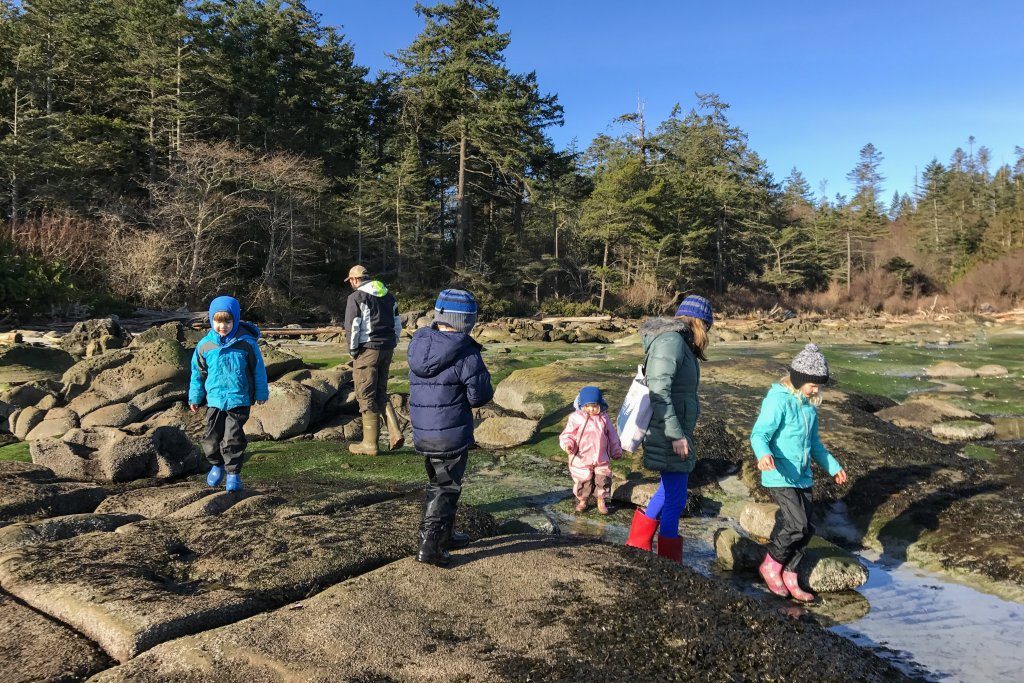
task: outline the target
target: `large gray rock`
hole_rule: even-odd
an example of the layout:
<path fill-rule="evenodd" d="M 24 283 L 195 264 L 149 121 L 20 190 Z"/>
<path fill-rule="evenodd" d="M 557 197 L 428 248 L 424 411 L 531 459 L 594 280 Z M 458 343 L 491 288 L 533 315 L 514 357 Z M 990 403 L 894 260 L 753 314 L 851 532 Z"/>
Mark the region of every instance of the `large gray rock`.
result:
<path fill-rule="evenodd" d="M 309 388 L 295 381 L 279 381 L 271 384 L 269 388 L 269 400 L 263 405 L 252 405 L 249 419 L 244 428 L 247 435 L 275 440 L 284 439 L 304 433 L 310 426 L 313 415 L 313 397 Z"/>
<path fill-rule="evenodd" d="M 167 478 L 194 471 L 199 467 L 199 453 L 185 434 L 174 427 L 161 427 L 143 435 L 132 435 L 117 429 L 103 427 L 92 429 L 72 429 L 60 439 L 47 439 L 33 442 L 30 451 L 34 463 L 47 467 L 59 475 L 73 479 L 103 482 L 123 482 L 152 477 Z"/>
<path fill-rule="evenodd" d="M 136 422 L 141 416 L 141 412 L 136 407 L 129 403 L 115 403 L 88 413 L 82 420 L 80 425 L 84 428 L 105 427 L 121 428 Z"/>
<path fill-rule="evenodd" d="M 119 527 L 114 533 L 94 533 L 56 542 L 22 547 L 0 555 L 0 586 L 34 608 L 70 625 L 99 644 L 109 654 L 122 663 L 159 643 L 235 621 L 303 597 L 322 588 L 406 556 L 416 550 L 421 508 L 420 500 L 391 500 L 355 508 L 334 503 L 327 506 L 330 511 L 311 515 L 296 505 L 284 505 L 279 497 L 254 495 L 248 498 L 220 492 L 198 502 L 221 496 L 231 499 L 211 514 L 146 520 Z"/>
<path fill-rule="evenodd" d="M 25 440 L 28 434 L 45 419 L 46 411 L 32 406 L 17 411 L 16 415 L 12 413 L 11 430 L 15 437 L 21 440 Z"/>
<path fill-rule="evenodd" d="M 69 353 L 59 349 L 26 344 L 19 344 L 0 348 L 0 385 L 15 385 L 32 382 L 41 382 L 59 379 L 62 373 L 74 364 L 75 360 Z M 0 401 L 6 400 L 0 394 Z"/>
<path fill-rule="evenodd" d="M 343 414 L 336 416 L 324 424 L 313 435 L 313 439 L 321 441 L 335 441 L 354 442 L 362 439 L 362 423 L 359 416 Z"/>
<path fill-rule="evenodd" d="M 107 495 L 105 488 L 92 484 L 67 481 L 57 478 L 51 470 L 31 463 L 0 461 L 0 523 L 36 519 L 44 517 L 92 512 Z"/>
<path fill-rule="evenodd" d="M 971 441 L 992 438 L 996 432 L 995 427 L 991 424 L 973 420 L 957 420 L 950 422 L 945 422 L 931 426 L 932 435 L 948 441 Z"/>
<path fill-rule="evenodd" d="M 185 344 L 188 340 L 185 328 L 180 321 L 175 321 L 152 327 L 138 334 L 134 335 L 128 347 L 135 348 L 140 347 L 157 340 L 162 339 L 181 343 Z"/>
<path fill-rule="evenodd" d="M 474 437 L 478 445 L 489 448 L 509 448 L 527 443 L 536 434 L 539 422 L 535 420 L 513 417 L 491 417 L 484 420 L 474 431 Z"/>
<path fill-rule="evenodd" d="M 867 582 L 868 570 L 858 557 L 814 535 L 807 548 L 805 558 L 798 569 L 798 574 L 801 584 L 814 592 L 836 592 L 855 589 Z M 763 560 L 766 551 L 764 546 L 740 534 L 733 529 L 723 528 L 716 532 L 714 542 L 719 565 L 724 569 L 732 571 L 755 572 Z"/>
<path fill-rule="evenodd" d="M 31 441 L 59 437 L 65 433 L 79 426 L 78 417 L 74 412 L 66 408 L 54 408 L 46 411 L 43 419 L 25 435 L 25 441 Z"/>
<path fill-rule="evenodd" d="M 518 535 L 486 540 L 457 553 L 453 567 L 445 571 L 405 559 L 271 613 L 167 643 L 93 679 L 98 682 L 262 683 L 272 681 L 521 681 L 804 680 L 812 670 L 816 680 L 903 680 L 902 675 L 877 656 L 812 624 L 788 618 L 720 583 L 651 555 L 615 546 L 554 537 Z M 640 609 L 656 604 L 671 605 L 673 609 Z"/>
<path fill-rule="evenodd" d="M 185 348 L 176 342 L 164 339 L 158 339 L 137 349 L 117 351 L 80 362 L 66 372 L 63 378 L 65 396 L 71 409 L 82 418 L 96 410 L 117 403 L 127 403 L 154 387 L 170 384 L 184 386 L 188 379 L 190 358 Z"/>
<path fill-rule="evenodd" d="M 81 635 L 0 593 L 0 669 L 4 683 L 53 683 L 81 680 L 108 667 L 109 660 L 99 648 Z"/>
<path fill-rule="evenodd" d="M 975 414 L 938 397 L 925 395 L 917 395 L 898 405 L 883 409 L 874 414 L 900 427 L 914 429 L 926 429 L 944 420 L 977 418 Z"/>
<path fill-rule="evenodd" d="M 640 507 L 646 507 L 659 485 L 659 480 L 639 479 L 613 479 L 612 500 L 627 503 Z"/>
<path fill-rule="evenodd" d="M 115 317 L 83 321 L 75 324 L 70 333 L 61 338 L 58 344 L 60 348 L 75 356 L 93 357 L 110 350 L 123 348 L 131 342 L 131 335 L 123 329 Z"/>
<path fill-rule="evenodd" d="M 279 347 L 261 341 L 260 348 L 264 361 L 266 367 L 269 381 L 273 381 L 290 372 L 302 369 L 305 364 L 300 357 Z"/>
<path fill-rule="evenodd" d="M 774 503 L 767 503 L 747 502 L 741 511 L 739 519 L 739 523 L 742 529 L 755 538 L 766 539 L 770 537 L 775 525 L 779 506 Z"/>
<path fill-rule="evenodd" d="M 926 369 L 926 374 L 929 378 L 942 379 L 959 379 L 975 377 L 978 373 L 974 370 L 950 361 L 942 361 L 933 365 Z"/>
<path fill-rule="evenodd" d="M 539 367 L 516 370 L 497 385 L 493 401 L 504 409 L 524 414 L 528 418 L 539 420 L 557 409 L 571 404 L 579 390 L 572 372 L 558 365 L 549 365 Z"/>

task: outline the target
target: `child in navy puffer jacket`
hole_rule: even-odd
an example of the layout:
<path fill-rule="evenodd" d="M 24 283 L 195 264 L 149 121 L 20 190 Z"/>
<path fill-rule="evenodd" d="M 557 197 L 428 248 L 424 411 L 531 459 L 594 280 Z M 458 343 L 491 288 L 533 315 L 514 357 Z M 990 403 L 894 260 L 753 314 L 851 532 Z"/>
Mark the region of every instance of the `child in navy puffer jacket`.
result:
<path fill-rule="evenodd" d="M 442 291 L 436 303 L 434 323 L 415 332 L 408 348 L 408 362 L 410 370 L 410 413 L 415 450 L 424 456 L 427 474 L 426 503 L 421 529 L 421 544 L 417 560 L 445 567 L 450 560 L 447 550 L 468 544 L 468 536 L 453 532 L 454 519 L 470 448 L 474 445 L 472 408 L 486 404 L 493 396 L 490 375 L 481 356 L 481 346 L 469 336 L 477 316 L 477 303 L 468 291 L 450 289 Z"/>
<path fill-rule="evenodd" d="M 268 400 L 268 380 L 263 358 L 257 342 L 261 332 L 254 324 L 241 321 L 239 301 L 229 296 L 221 296 L 211 302 L 209 312 L 211 330 L 199 343 L 192 358 L 189 397 L 189 409 L 195 413 L 203 403 L 207 406 L 206 415 L 207 429 L 201 444 L 205 455 L 212 466 L 207 479 L 208 486 L 218 486 L 227 477 L 226 490 L 231 491 L 242 490 L 241 474 L 247 440 L 243 429 L 253 403 L 261 404 Z"/>

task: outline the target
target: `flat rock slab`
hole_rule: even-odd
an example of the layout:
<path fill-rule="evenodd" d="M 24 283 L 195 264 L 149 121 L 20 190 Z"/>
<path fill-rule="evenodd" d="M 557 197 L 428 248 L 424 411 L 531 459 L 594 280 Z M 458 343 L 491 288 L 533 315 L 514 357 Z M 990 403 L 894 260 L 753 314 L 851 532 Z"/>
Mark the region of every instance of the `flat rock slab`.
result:
<path fill-rule="evenodd" d="M 23 546 L 71 538 L 82 534 L 100 531 L 105 532 L 112 531 L 119 527 L 142 519 L 139 515 L 86 513 L 56 517 L 34 522 L 18 522 L 0 529 L 0 552 Z"/>
<path fill-rule="evenodd" d="M 73 631 L 18 603 L 0 591 L 0 670 L 4 683 L 28 683 L 77 681 L 109 667 L 112 663 L 102 651 L 89 641 Z"/>
<path fill-rule="evenodd" d="M 945 422 L 931 426 L 932 435 L 948 441 L 969 441 L 989 439 L 995 436 L 996 431 L 994 426 L 988 423 L 972 420 L 958 420 L 950 422 Z"/>
<path fill-rule="evenodd" d="M 193 505 L 206 507 L 185 515 L 186 505 L 165 518 L 145 520 L 123 526 L 110 533 L 93 533 L 65 540 L 22 547 L 0 555 L 0 586 L 33 607 L 65 623 L 93 640 L 118 661 L 125 661 L 163 641 L 233 622 L 300 598 L 335 583 L 412 554 L 417 549 L 421 504 L 417 497 L 396 499 L 348 508 L 334 500 L 317 510 L 316 495 L 304 504 L 317 513 L 306 514 L 302 502 L 285 504 L 283 497 L 250 491 L 247 498 L 222 492 L 198 499 Z M 354 495 L 366 496 L 365 488 Z"/>
<path fill-rule="evenodd" d="M 952 403 L 938 398 L 927 396 L 921 396 L 912 398 L 904 403 L 881 410 L 874 414 L 879 417 L 901 427 L 913 429 L 928 429 L 933 425 L 948 419 L 962 419 L 977 418 L 975 414 Z"/>
<path fill-rule="evenodd" d="M 167 478 L 194 471 L 199 467 L 200 453 L 182 430 L 172 427 L 159 427 L 144 435 L 133 435 L 112 427 L 97 427 L 89 429 L 71 429 L 59 439 L 45 439 L 32 442 L 31 450 L 33 462 L 49 468 L 59 475 L 74 479 L 107 482 L 123 482 L 150 477 Z"/>
<path fill-rule="evenodd" d="M 108 494 L 106 488 L 93 484 L 68 481 L 58 478 L 48 468 L 29 463 L 0 461 L 0 523 L 31 520 L 47 517 L 92 512 Z"/>
<path fill-rule="evenodd" d="M 335 586 L 310 599 L 215 630 L 165 643 L 124 665 L 97 675 L 93 682 L 263 683 L 273 681 L 516 681 L 805 680 L 809 671 L 816 680 L 897 681 L 906 678 L 874 655 L 814 625 L 789 619 L 727 586 L 655 556 L 605 544 L 540 536 L 510 536 L 479 542 L 458 553 L 452 568 L 445 570 L 404 560 Z"/>

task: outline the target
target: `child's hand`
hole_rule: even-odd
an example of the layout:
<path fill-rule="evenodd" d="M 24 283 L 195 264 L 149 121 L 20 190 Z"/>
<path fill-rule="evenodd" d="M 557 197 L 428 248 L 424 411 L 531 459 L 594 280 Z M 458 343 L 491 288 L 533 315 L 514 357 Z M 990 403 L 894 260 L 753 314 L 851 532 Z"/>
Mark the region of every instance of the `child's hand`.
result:
<path fill-rule="evenodd" d="M 262 406 L 266 404 L 268 402 L 265 400 L 257 400 L 255 403 L 255 405 L 260 406 Z"/>
<path fill-rule="evenodd" d="M 841 470 L 834 476 L 834 480 L 837 485 L 844 485 L 847 481 L 848 478 L 845 470 Z"/>
<path fill-rule="evenodd" d="M 570 455 L 576 455 L 578 451 L 578 445 L 573 441 L 567 442 L 565 450 Z"/>
<path fill-rule="evenodd" d="M 189 404 L 189 409 L 192 413 L 196 413 L 198 410 L 200 406 L 196 404 Z"/>
<path fill-rule="evenodd" d="M 757 466 L 760 471 L 768 471 L 776 469 L 773 457 L 772 455 L 765 455 L 758 460 Z"/>

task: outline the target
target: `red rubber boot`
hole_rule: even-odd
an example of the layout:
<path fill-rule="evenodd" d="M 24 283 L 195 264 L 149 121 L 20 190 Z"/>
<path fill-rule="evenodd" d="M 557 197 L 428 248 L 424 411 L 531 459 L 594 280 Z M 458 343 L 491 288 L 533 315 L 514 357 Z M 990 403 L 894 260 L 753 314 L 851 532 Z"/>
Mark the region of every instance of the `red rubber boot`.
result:
<path fill-rule="evenodd" d="M 674 562 L 681 563 L 682 559 L 682 553 L 683 541 L 682 537 L 666 537 L 659 534 L 658 538 L 657 551 L 658 555 Z"/>
<path fill-rule="evenodd" d="M 659 524 L 658 520 L 653 520 L 647 517 L 641 509 L 635 509 L 632 521 L 629 536 L 625 546 L 637 548 L 648 551 L 652 551 L 652 541 Z"/>

